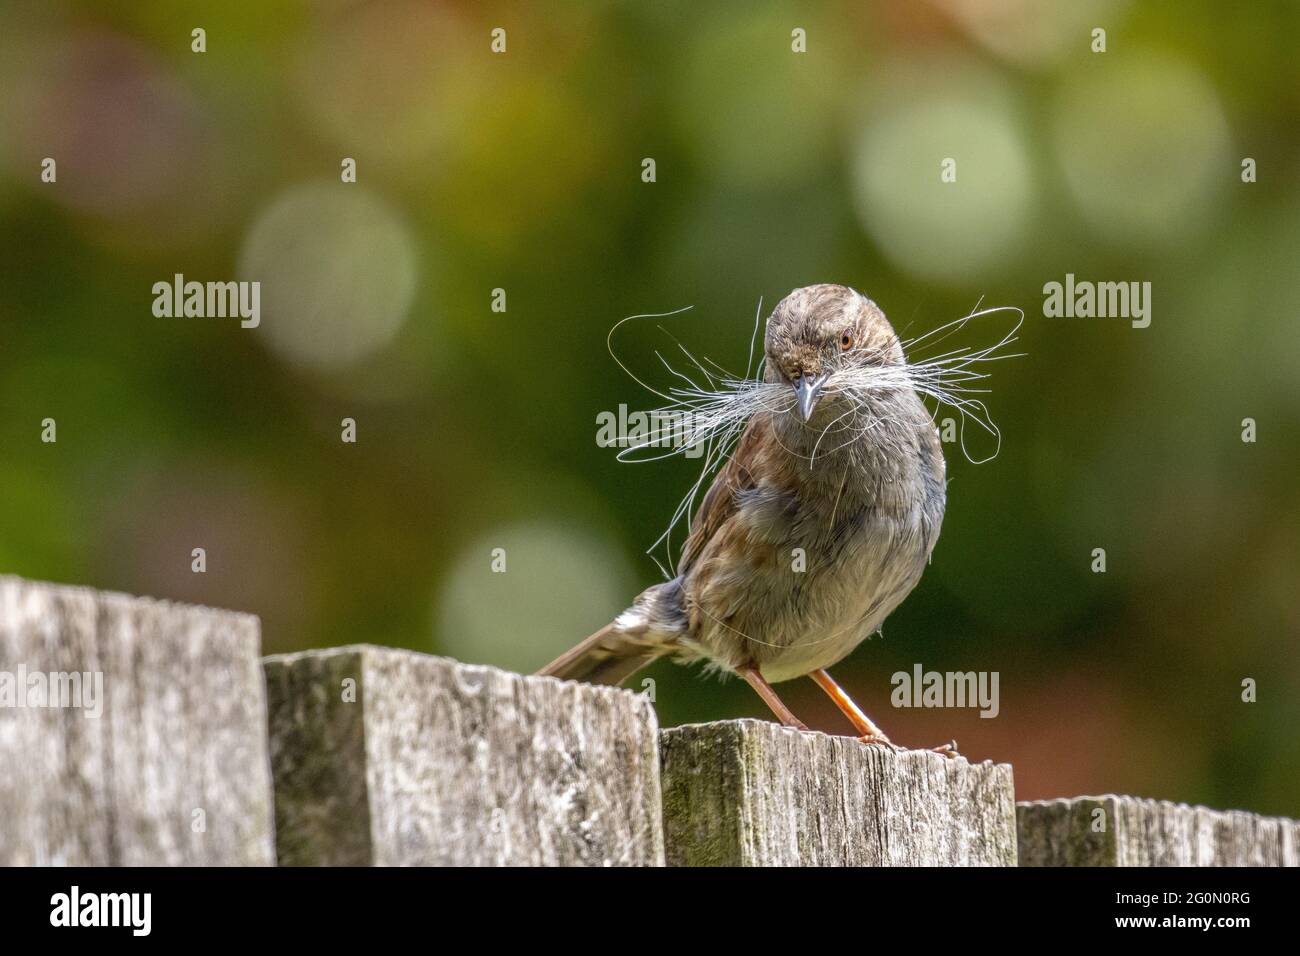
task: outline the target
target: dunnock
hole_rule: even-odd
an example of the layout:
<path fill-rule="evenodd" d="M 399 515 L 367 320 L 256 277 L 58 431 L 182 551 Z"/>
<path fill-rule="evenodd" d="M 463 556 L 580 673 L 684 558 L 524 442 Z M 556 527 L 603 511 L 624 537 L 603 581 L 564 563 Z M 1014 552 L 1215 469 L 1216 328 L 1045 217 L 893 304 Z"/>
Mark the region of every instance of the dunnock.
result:
<path fill-rule="evenodd" d="M 702 659 L 745 678 L 783 723 L 805 730 L 770 685 L 808 675 L 824 689 L 868 743 L 891 743 L 826 672 L 875 631 L 918 582 L 938 537 L 945 507 L 945 463 L 935 423 L 914 390 L 907 386 L 870 390 L 852 387 L 865 371 L 903 371 L 905 359 L 901 343 L 880 307 L 859 293 L 843 286 L 823 284 L 794 290 L 776 306 L 766 327 L 764 378 L 789 400 L 755 413 L 699 506 L 674 578 L 643 591 L 628 611 L 541 670 L 541 674 L 615 685 L 658 657 L 671 655 L 683 663 Z"/>

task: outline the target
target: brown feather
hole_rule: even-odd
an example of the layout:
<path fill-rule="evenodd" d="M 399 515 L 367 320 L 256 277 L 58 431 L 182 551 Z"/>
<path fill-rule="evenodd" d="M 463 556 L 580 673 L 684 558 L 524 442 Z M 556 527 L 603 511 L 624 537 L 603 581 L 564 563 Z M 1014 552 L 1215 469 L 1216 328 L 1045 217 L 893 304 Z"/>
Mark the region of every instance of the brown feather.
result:
<path fill-rule="evenodd" d="M 751 420 L 743 433 L 732 456 L 714 478 L 697 511 L 676 572 L 682 576 L 692 567 L 705 547 L 723 526 L 737 512 L 737 498 L 740 493 L 754 487 L 756 483 L 749 466 L 771 436 L 771 421 L 766 415 Z"/>
<path fill-rule="evenodd" d="M 551 676 L 568 680 L 578 680 L 599 684 L 617 685 L 660 656 L 659 652 L 647 651 L 645 646 L 625 637 L 611 623 L 593 634 L 537 672 L 540 676 Z"/>

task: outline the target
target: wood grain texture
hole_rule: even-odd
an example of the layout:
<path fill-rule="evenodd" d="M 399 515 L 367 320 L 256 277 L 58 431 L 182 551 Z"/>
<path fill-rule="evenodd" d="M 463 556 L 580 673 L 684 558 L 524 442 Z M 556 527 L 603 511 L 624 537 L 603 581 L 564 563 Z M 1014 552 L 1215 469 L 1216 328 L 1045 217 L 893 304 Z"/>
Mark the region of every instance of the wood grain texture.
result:
<path fill-rule="evenodd" d="M 281 865 L 662 865 L 663 859 L 656 716 L 648 700 L 630 691 L 520 675 L 403 650 L 358 646 L 266 658 L 279 856 Z M 355 681 L 355 703 L 343 700 L 346 680 Z"/>
<path fill-rule="evenodd" d="M 890 752 L 847 738 L 800 732 L 764 721 L 740 720 L 672 728 L 661 733 L 666 852 L 669 865 L 865 866 L 948 865 L 955 866 L 1016 865 L 1014 792 L 1010 765 L 952 759 L 927 751 Z"/>
<path fill-rule="evenodd" d="M 266 865 L 274 863 L 271 794 L 259 625 L 255 616 L 0 576 L 0 681 L 19 672 L 73 674 L 102 676 L 102 714 L 91 717 L 93 707 L 0 706 L 0 865 Z"/>
<path fill-rule="evenodd" d="M 1016 808 L 1020 866 L 1300 866 L 1300 821 L 1258 815 L 1242 811 L 1220 811 L 1197 806 L 1123 796 L 1107 795 L 1019 803 Z"/>

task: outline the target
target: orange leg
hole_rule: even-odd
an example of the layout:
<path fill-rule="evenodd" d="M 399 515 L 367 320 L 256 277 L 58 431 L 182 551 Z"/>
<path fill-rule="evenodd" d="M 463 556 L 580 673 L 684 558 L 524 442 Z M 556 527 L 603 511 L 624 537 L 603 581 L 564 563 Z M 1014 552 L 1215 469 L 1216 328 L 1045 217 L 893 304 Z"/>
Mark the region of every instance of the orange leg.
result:
<path fill-rule="evenodd" d="M 744 678 L 769 707 L 784 725 L 805 731 L 810 729 L 795 716 L 781 700 L 769 683 L 762 677 L 757 668 L 751 665 L 737 668 L 737 672 Z"/>
<path fill-rule="evenodd" d="M 853 725 L 865 742 L 873 743 L 892 744 L 887 735 L 873 723 L 870 719 L 824 669 L 811 671 L 810 676 L 832 700 Z"/>
<path fill-rule="evenodd" d="M 894 750 L 900 750 L 869 718 L 831 677 L 828 672 L 823 669 L 813 671 L 810 675 L 814 680 L 833 701 L 861 735 L 860 741 L 870 744 L 882 744 Z M 930 749 L 949 757 L 957 757 L 958 753 L 955 741 Z"/>

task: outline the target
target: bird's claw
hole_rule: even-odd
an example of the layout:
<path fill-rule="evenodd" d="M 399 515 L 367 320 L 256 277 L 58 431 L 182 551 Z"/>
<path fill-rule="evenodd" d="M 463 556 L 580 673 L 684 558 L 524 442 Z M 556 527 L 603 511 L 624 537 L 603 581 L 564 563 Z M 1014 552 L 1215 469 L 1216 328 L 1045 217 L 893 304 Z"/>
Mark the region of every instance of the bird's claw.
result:
<path fill-rule="evenodd" d="M 894 743 L 886 736 L 882 734 L 873 735 L 869 734 L 858 737 L 859 742 L 869 745 L 879 745 L 894 753 L 902 752 L 905 749 Z"/>
<path fill-rule="evenodd" d="M 882 734 L 872 735 L 868 734 L 857 738 L 859 742 L 869 745 L 879 745 L 894 753 L 901 753 L 906 749 L 894 743 L 886 736 Z M 942 745 L 930 748 L 931 752 L 938 753 L 951 759 L 961 756 L 958 750 L 956 741 L 954 740 Z"/>

